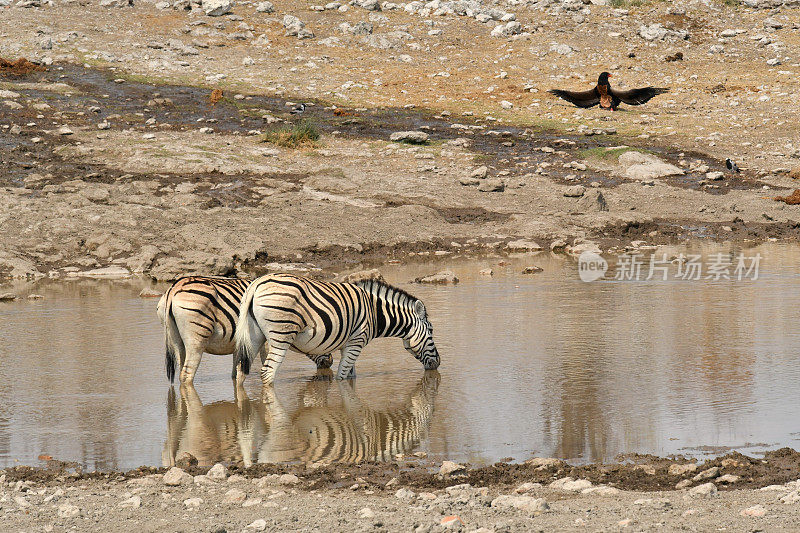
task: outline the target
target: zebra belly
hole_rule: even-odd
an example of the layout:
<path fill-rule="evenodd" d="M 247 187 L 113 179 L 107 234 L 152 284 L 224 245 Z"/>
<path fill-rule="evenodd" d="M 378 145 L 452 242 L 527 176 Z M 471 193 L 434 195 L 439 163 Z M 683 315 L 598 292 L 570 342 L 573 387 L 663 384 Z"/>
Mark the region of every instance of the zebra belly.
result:
<path fill-rule="evenodd" d="M 314 328 L 306 328 L 298 333 L 292 346 L 296 350 L 304 354 L 317 355 L 324 355 L 341 348 L 341 344 L 332 346 L 326 340 L 331 341 L 327 339 L 323 332 L 315 330 Z"/>

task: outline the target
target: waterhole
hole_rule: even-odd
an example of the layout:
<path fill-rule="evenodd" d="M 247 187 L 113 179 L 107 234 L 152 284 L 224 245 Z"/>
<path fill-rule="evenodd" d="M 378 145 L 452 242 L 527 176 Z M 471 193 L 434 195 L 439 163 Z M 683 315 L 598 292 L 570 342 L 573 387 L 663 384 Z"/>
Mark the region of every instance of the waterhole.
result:
<path fill-rule="evenodd" d="M 23 296 L 37 292 L 43 299 L 0 302 L 0 466 L 43 464 L 39 456 L 77 462 L 89 469 L 126 469 L 144 465 L 168 465 L 185 450 L 207 465 L 220 461 L 336 461 L 391 460 L 398 454 L 426 453 L 430 458 L 485 464 L 509 457 L 519 461 L 535 456 L 554 456 L 578 462 L 611 461 L 622 453 L 705 455 L 737 450 L 750 454 L 800 443 L 800 379 L 798 278 L 800 247 L 771 245 L 746 250 L 712 247 L 663 251 L 670 258 L 682 253 L 700 254 L 706 267 L 719 252 L 729 257 L 761 255 L 757 279 L 681 279 L 676 260 L 664 281 L 660 275 L 646 281 L 648 252 L 642 252 L 644 266 L 639 280 L 613 280 L 610 271 L 621 267 L 613 257 L 605 280 L 582 282 L 575 260 L 550 253 L 509 258 L 443 259 L 382 267 L 385 277 L 425 301 L 442 361 L 438 372 L 425 372 L 395 338 L 371 341 L 357 362 L 357 379 L 338 383 L 297 353 L 289 355 L 278 373 L 274 390 L 263 393 L 257 375 L 250 376 L 238 391 L 230 380 L 231 356 L 204 356 L 194 387 L 170 386 L 165 377 L 163 332 L 155 313 L 156 300 L 137 297 L 146 281 L 64 281 L 2 287 Z M 448 268 L 461 279 L 455 286 L 410 285 L 409 280 Z M 525 266 L 543 267 L 540 273 L 521 274 Z"/>

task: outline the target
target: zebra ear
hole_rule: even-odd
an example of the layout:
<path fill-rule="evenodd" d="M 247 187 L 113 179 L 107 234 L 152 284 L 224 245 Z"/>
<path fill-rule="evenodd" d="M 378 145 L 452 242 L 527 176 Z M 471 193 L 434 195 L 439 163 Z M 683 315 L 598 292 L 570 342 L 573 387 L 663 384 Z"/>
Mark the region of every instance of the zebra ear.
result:
<path fill-rule="evenodd" d="M 414 303 L 414 308 L 416 313 L 420 318 L 421 319 L 425 319 L 427 314 L 426 311 L 425 307 L 422 301 L 418 300 Z"/>

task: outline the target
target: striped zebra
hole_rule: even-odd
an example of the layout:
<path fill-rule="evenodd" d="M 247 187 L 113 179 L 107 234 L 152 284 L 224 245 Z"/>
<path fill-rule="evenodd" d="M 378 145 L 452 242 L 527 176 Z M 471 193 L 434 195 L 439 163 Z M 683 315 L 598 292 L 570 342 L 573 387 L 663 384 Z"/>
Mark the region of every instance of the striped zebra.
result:
<path fill-rule="evenodd" d="M 266 359 L 262 358 L 261 377 L 264 384 L 273 384 L 276 371 L 290 348 L 310 356 L 342 351 L 336 376 L 338 380 L 350 376 L 356 360 L 365 345 L 375 337 L 397 337 L 403 339 L 404 347 L 418 359 L 426 369 L 435 369 L 439 366 L 440 358 L 433 340 L 433 330 L 423 302 L 400 289 L 376 279 L 368 279 L 350 283 L 323 282 L 287 274 L 261 276 L 249 286 L 242 301 L 235 335 L 236 351 L 234 356 L 244 374 L 248 374 L 253 359 L 267 342 L 268 348 Z"/>
<path fill-rule="evenodd" d="M 176 369 L 176 357 L 180 365 L 180 382 L 192 382 L 204 352 L 216 355 L 232 354 L 235 348 L 234 337 L 236 319 L 243 296 L 250 282 L 235 278 L 190 276 L 178 279 L 162 296 L 157 307 L 157 313 L 165 329 L 166 357 L 165 361 L 167 377 L 172 383 Z M 321 354 L 312 358 L 319 368 L 330 368 L 333 359 L 328 355 Z M 243 380 L 244 376 L 233 362 L 232 379 Z"/>

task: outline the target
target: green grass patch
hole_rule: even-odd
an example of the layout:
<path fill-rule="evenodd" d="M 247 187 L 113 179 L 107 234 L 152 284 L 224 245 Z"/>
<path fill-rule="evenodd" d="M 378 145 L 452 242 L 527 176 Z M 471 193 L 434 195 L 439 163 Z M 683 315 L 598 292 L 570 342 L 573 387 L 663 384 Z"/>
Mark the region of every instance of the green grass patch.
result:
<path fill-rule="evenodd" d="M 316 146 L 320 137 L 320 133 L 314 124 L 306 119 L 298 123 L 284 126 L 266 133 L 261 141 L 288 148 L 293 148 L 312 147 Z"/>
<path fill-rule="evenodd" d="M 633 147 L 625 146 L 611 148 L 603 147 L 598 147 L 582 150 L 579 153 L 580 157 L 585 159 L 590 158 L 606 160 L 618 160 L 623 153 L 630 151 L 637 151 L 647 153 L 647 151 Z"/>

